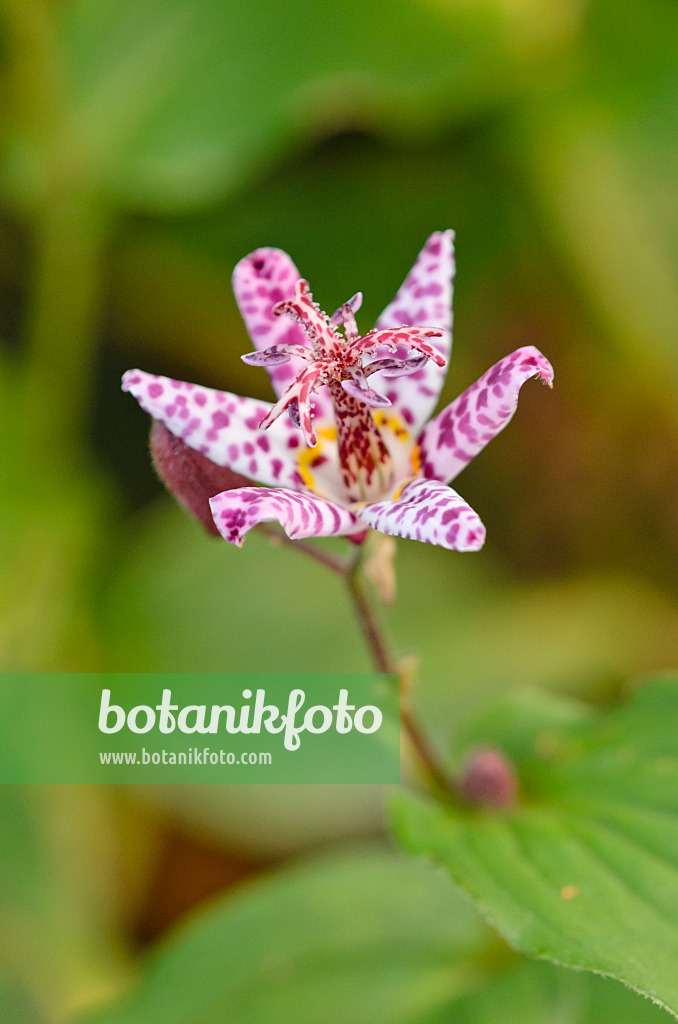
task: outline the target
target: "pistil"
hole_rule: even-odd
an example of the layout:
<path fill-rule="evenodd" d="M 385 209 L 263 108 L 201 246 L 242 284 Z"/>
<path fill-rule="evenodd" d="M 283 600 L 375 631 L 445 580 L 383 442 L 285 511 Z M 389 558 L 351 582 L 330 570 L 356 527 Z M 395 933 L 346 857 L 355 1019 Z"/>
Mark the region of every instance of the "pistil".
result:
<path fill-rule="evenodd" d="M 382 496 L 392 484 L 393 478 L 392 459 L 371 414 L 369 407 L 344 390 L 339 381 L 333 380 L 327 384 L 334 406 L 337 429 L 337 442 L 343 482 L 348 500 L 352 502 L 373 501 Z"/>

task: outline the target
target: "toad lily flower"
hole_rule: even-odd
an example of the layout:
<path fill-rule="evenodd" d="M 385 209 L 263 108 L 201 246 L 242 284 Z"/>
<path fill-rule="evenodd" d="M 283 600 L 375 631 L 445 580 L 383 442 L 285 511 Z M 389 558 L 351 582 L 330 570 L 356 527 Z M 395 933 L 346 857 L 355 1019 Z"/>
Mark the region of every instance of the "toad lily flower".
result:
<path fill-rule="evenodd" d="M 125 374 L 122 384 L 154 419 L 162 421 L 172 434 L 213 462 L 262 485 L 232 488 L 210 498 L 215 525 L 226 540 L 240 546 L 246 533 L 261 521 L 279 521 L 291 539 L 343 535 L 357 539 L 370 527 L 387 534 L 420 540 L 460 551 L 479 550 L 486 534 L 479 517 L 449 484 L 514 415 L 522 383 L 535 376 L 552 385 L 553 369 L 537 348 L 523 347 L 500 361 L 433 419 L 428 420 L 440 393 L 451 346 L 453 257 L 453 232 L 431 235 L 404 283 L 371 332 L 360 337 L 354 320 L 362 299 L 358 293 L 328 318 L 313 302 L 307 285 L 286 253 L 269 247 L 257 250 L 236 266 L 233 282 L 236 299 L 257 351 L 243 357 L 245 362 L 267 369 L 279 400 L 273 404 L 133 370 Z"/>

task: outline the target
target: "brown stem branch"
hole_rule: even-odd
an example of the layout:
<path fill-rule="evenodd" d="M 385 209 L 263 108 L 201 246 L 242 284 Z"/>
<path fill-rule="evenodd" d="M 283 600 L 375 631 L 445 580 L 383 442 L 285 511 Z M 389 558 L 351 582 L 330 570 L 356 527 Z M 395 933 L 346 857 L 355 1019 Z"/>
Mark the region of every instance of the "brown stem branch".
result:
<path fill-rule="evenodd" d="M 411 744 L 430 779 L 443 797 L 448 801 L 452 796 L 456 801 L 457 795 L 453 780 L 444 769 L 430 745 L 414 712 L 405 704 L 401 704 L 400 718 L 402 726 L 409 739 Z"/>

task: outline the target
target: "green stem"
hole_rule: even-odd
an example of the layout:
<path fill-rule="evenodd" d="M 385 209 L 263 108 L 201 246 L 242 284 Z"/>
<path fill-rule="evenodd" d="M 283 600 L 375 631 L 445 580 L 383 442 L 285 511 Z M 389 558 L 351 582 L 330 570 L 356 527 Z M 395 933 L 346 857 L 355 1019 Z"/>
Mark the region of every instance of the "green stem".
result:
<path fill-rule="evenodd" d="M 376 671 L 399 676 L 401 683 L 401 724 L 417 757 L 434 789 L 446 800 L 456 799 L 454 783 L 441 764 L 436 754 L 430 745 L 414 711 L 410 705 L 408 692 L 402 685 L 402 674 L 386 639 L 384 631 L 373 606 L 362 573 L 365 545 L 358 547 L 353 559 L 344 561 L 304 541 L 291 541 L 283 534 L 265 527 L 263 531 L 274 539 L 287 543 L 330 568 L 345 580 L 357 621 L 370 651 Z"/>
<path fill-rule="evenodd" d="M 358 623 L 362 631 L 371 653 L 375 668 L 380 672 L 399 675 L 401 685 L 401 702 L 400 717 L 403 730 L 407 736 L 414 751 L 428 778 L 439 795 L 448 800 L 455 795 L 454 785 L 431 746 L 419 721 L 409 702 L 409 692 L 403 685 L 402 674 L 386 639 L 385 633 L 368 594 L 368 590 L 362 572 L 362 565 L 364 557 L 364 544 L 358 550 L 352 563 L 344 574 Z"/>

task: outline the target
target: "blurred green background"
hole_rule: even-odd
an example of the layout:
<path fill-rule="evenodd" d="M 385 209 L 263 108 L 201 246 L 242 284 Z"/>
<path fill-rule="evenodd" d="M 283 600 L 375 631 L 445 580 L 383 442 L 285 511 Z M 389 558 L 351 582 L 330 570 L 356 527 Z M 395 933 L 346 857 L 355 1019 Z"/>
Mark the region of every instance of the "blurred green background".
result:
<path fill-rule="evenodd" d="M 483 552 L 464 556 L 405 541 L 398 546 L 398 598 L 384 618 L 399 653 L 420 655 L 417 703 L 442 748 L 469 715 L 508 688 L 534 684 L 604 703 L 617 699 L 632 678 L 678 665 L 678 343 L 678 134 L 678 6 L 667 0 L 376 0 L 288 0 L 2 0 L 0 7 L 0 665 L 3 671 L 331 670 L 368 668 L 368 656 L 337 578 L 260 536 L 251 536 L 241 551 L 210 538 L 163 493 L 148 461 L 146 416 L 119 388 L 120 373 L 132 366 L 268 399 L 267 379 L 237 358 L 250 346 L 230 292 L 230 273 L 237 260 L 260 244 L 289 250 L 325 310 L 362 289 L 361 328 L 372 327 L 432 230 L 457 229 L 454 354 L 442 402 L 449 401 L 498 359 L 520 345 L 536 344 L 555 365 L 555 390 L 526 385 L 515 421 L 463 474 L 458 487 L 489 528 Z M 136 954 L 190 908 L 248 877 L 265 876 L 280 861 L 383 832 L 383 795 L 368 788 L 159 787 L 141 794 L 77 788 L 3 792 L 0 807 L 0 945 L 10 1022 L 53 1021 L 124 986 L 137 969 Z M 294 1020 L 274 1001 L 253 1012 L 252 1020 Z M 432 1021 L 414 1004 L 409 1016 L 370 1016 L 366 1020 Z"/>

